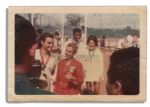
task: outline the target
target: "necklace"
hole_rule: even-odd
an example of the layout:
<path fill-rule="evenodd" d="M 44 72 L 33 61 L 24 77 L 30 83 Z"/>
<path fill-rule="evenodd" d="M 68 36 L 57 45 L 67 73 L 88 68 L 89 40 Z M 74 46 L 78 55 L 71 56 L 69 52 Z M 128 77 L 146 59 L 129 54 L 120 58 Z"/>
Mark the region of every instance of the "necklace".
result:
<path fill-rule="evenodd" d="M 94 50 L 90 51 L 89 49 L 89 55 L 91 59 L 92 59 L 92 58 L 94 55 Z"/>
<path fill-rule="evenodd" d="M 41 59 L 42 69 L 43 71 L 46 67 L 46 63 L 47 64 L 50 58 L 50 57 L 49 55 L 45 63 L 44 58 L 44 57 L 40 48 L 40 55 Z"/>

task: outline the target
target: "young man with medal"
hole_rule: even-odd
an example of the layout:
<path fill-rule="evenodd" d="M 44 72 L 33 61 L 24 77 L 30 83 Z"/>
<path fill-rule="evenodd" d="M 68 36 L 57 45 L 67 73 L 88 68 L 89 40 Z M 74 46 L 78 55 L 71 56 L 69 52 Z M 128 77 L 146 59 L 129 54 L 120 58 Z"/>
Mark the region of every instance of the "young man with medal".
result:
<path fill-rule="evenodd" d="M 41 46 L 39 46 L 40 48 L 36 50 L 35 57 L 36 60 L 40 60 L 40 61 L 42 65 L 42 70 L 40 78 L 41 80 L 45 80 L 47 82 L 47 86 L 43 89 L 50 92 L 53 92 L 53 82 L 54 82 L 52 78 L 53 78 L 54 70 L 55 72 L 55 67 L 57 60 L 57 58 L 53 57 L 51 54 L 51 52 L 53 47 L 54 39 L 53 35 L 52 35 L 48 33 L 43 33 L 41 36 L 39 44 Z"/>
<path fill-rule="evenodd" d="M 80 94 L 80 91 L 81 85 L 83 81 L 83 67 L 81 63 L 77 60 L 74 57 L 75 54 L 77 50 L 77 46 L 75 44 L 71 43 L 69 43 L 66 48 L 65 57 L 65 59 L 59 61 L 57 67 L 55 86 L 55 89 L 54 90 L 56 94 L 61 95 L 75 95 Z"/>

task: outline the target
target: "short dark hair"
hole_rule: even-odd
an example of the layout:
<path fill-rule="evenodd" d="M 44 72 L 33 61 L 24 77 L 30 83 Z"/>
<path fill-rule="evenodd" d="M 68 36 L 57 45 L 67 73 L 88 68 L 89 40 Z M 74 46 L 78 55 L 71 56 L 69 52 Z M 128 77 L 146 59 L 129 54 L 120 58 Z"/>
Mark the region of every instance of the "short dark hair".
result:
<path fill-rule="evenodd" d="M 77 32 L 81 33 L 81 29 L 80 28 L 77 28 L 73 29 L 73 35 L 76 31 Z"/>
<path fill-rule="evenodd" d="M 56 31 L 55 30 L 54 35 L 59 35 L 58 31 Z"/>
<path fill-rule="evenodd" d="M 106 39 L 106 36 L 104 35 L 103 34 L 102 39 Z"/>
<path fill-rule="evenodd" d="M 96 36 L 92 35 L 90 35 L 87 40 L 87 46 L 91 39 L 92 40 L 95 42 L 96 46 L 98 45 L 98 41 Z"/>
<path fill-rule="evenodd" d="M 123 49 L 122 49 L 115 52 L 111 55 L 110 60 L 110 64 L 107 74 L 109 83 L 113 84 L 114 83 L 117 81 L 119 81 L 121 83 L 122 87 L 122 93 L 125 95 L 137 95 L 139 92 L 139 49 L 134 47 L 129 48 Z"/>
<path fill-rule="evenodd" d="M 43 31 L 41 28 L 36 30 L 37 32 L 37 33 L 41 34 Z"/>
<path fill-rule="evenodd" d="M 41 48 L 42 44 L 41 43 L 42 40 L 44 42 L 46 38 L 53 38 L 55 37 L 51 34 L 46 32 L 47 33 L 43 33 L 40 38 L 39 45 L 38 47 Z"/>
<path fill-rule="evenodd" d="M 15 14 L 15 64 L 21 64 L 23 60 L 27 55 L 28 50 L 30 49 L 33 44 L 35 44 L 35 41 L 37 36 L 35 30 L 30 22 L 21 16 L 17 14 Z"/>

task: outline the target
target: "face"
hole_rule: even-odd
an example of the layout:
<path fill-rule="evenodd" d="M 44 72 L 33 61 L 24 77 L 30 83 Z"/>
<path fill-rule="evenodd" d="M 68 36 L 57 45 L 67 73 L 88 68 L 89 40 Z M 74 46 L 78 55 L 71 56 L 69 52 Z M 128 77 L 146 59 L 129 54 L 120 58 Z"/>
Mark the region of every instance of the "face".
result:
<path fill-rule="evenodd" d="M 81 37 L 81 33 L 79 32 L 74 32 L 73 36 L 75 41 L 79 41 Z"/>
<path fill-rule="evenodd" d="M 74 50 L 73 47 L 69 47 L 69 45 L 66 49 L 65 55 L 66 59 L 68 59 L 72 58 L 74 54 Z"/>
<path fill-rule="evenodd" d="M 138 39 L 136 35 L 134 35 L 133 38 L 135 40 L 137 40 Z"/>
<path fill-rule="evenodd" d="M 96 45 L 94 41 L 92 40 L 90 40 L 88 44 L 89 50 L 94 50 L 96 47 Z"/>
<path fill-rule="evenodd" d="M 54 39 L 49 37 L 47 37 L 44 42 L 42 40 L 41 42 L 42 46 L 46 51 L 50 52 L 51 51 L 53 47 Z"/>

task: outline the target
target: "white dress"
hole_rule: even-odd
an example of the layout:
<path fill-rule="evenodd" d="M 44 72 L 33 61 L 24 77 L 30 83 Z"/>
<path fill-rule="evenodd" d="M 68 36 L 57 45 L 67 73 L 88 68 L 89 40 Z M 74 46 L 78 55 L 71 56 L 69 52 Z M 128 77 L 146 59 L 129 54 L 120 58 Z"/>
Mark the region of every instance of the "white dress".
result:
<path fill-rule="evenodd" d="M 103 78 L 103 71 L 104 73 L 103 68 L 104 64 L 103 59 L 103 55 L 100 50 L 101 49 L 97 48 L 92 52 L 90 52 L 86 47 L 86 51 L 83 52 L 85 52 L 84 54 L 84 58 L 83 56 L 82 61 L 85 71 L 85 81 L 101 81 Z"/>
<path fill-rule="evenodd" d="M 41 74 L 40 79 L 45 80 L 47 81 L 48 85 L 44 90 L 51 92 L 53 92 L 53 87 L 54 89 L 53 82 L 54 82 L 53 78 L 53 74 L 54 74 L 57 61 L 57 58 L 56 58 L 52 56 L 50 56 L 49 60 L 46 65 L 45 69 L 41 71 Z M 40 49 L 37 49 L 35 54 L 35 58 L 36 60 L 40 60 L 41 62 Z"/>

